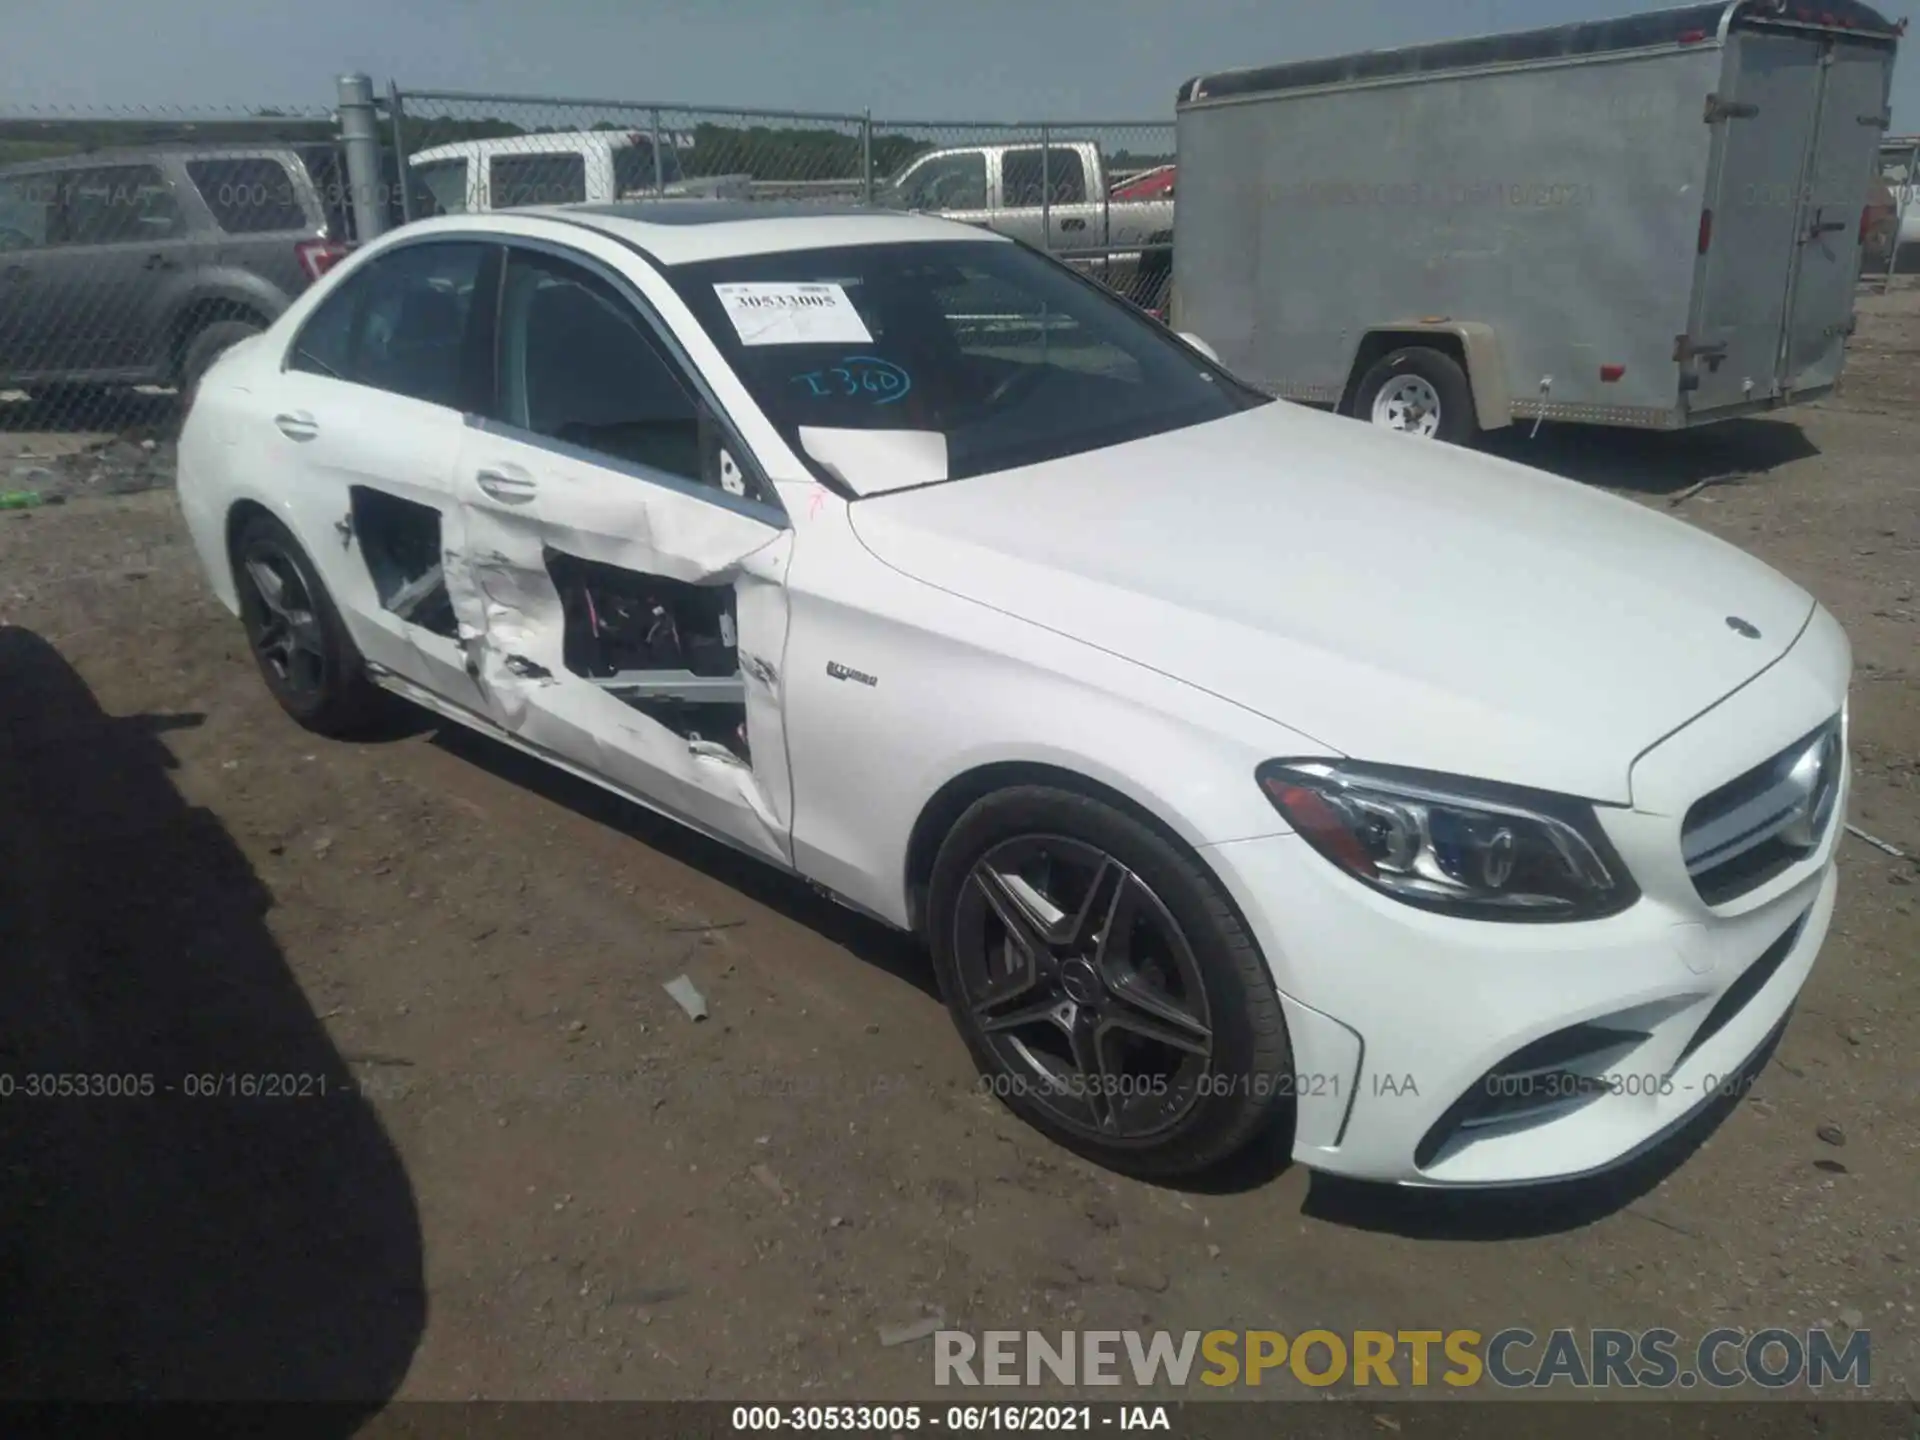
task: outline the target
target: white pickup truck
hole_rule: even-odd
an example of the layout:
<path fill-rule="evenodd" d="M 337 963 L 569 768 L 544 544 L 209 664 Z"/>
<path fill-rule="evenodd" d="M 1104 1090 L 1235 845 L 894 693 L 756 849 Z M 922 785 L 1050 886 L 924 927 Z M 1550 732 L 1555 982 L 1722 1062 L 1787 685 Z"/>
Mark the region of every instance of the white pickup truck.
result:
<path fill-rule="evenodd" d="M 1170 277 L 1175 205 L 1169 185 L 1164 198 L 1115 200 L 1100 145 L 1086 141 L 1053 141 L 1044 147 L 1032 142 L 963 146 L 932 151 L 916 157 L 875 191 L 876 202 L 893 208 L 926 211 L 994 230 L 1076 261 L 1152 309 L 1163 305 L 1166 277 Z"/>

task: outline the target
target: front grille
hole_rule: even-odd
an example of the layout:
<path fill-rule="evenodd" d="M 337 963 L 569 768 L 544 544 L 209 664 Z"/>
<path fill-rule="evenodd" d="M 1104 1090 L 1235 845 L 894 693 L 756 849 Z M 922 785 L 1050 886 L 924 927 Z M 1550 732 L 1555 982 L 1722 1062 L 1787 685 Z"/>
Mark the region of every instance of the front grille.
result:
<path fill-rule="evenodd" d="M 1821 842 L 1832 819 L 1844 765 L 1838 716 L 1767 760 L 1699 800 L 1687 811 L 1682 830 L 1682 849 L 1686 867 L 1698 893 L 1710 905 L 1723 904 L 1758 887 L 1812 853 Z"/>

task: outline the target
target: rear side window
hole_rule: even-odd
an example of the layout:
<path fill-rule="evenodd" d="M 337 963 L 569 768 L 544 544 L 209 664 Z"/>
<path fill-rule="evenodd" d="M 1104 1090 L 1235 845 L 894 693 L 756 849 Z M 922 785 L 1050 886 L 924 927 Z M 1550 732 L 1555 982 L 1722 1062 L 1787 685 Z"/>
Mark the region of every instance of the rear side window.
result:
<path fill-rule="evenodd" d="M 544 154 L 502 154 L 491 157 L 489 174 L 490 206 L 497 209 L 525 206 L 584 203 L 587 198 L 585 157 L 578 153 L 548 153 Z"/>
<path fill-rule="evenodd" d="M 149 165 L 120 165 L 78 169 L 60 174 L 53 243 L 74 245 L 151 242 L 181 236 L 185 228 L 177 204 L 158 167 Z"/>
<path fill-rule="evenodd" d="M 467 337 L 489 247 L 470 241 L 407 245 L 366 265 L 322 302 L 302 330 L 288 359 L 290 368 L 360 384 L 450 408 L 462 408 L 469 382 Z"/>
<path fill-rule="evenodd" d="M 1043 151 L 1038 147 L 1007 150 L 1002 156 L 1002 187 L 1006 205 L 1011 208 L 1040 207 L 1047 190 L 1051 190 L 1050 204 L 1077 204 L 1087 199 L 1086 177 L 1079 153 L 1071 148 L 1055 146 L 1046 151 L 1043 172 Z"/>
<path fill-rule="evenodd" d="M 185 170 L 221 229 L 229 235 L 312 230 L 315 224 L 307 215 L 289 172 L 281 162 L 264 156 L 187 160 Z"/>
<path fill-rule="evenodd" d="M 413 165 L 414 179 L 418 187 L 424 191 L 428 203 L 426 215 L 467 213 L 468 207 L 467 182 L 468 161 L 463 158 L 430 161 Z"/>

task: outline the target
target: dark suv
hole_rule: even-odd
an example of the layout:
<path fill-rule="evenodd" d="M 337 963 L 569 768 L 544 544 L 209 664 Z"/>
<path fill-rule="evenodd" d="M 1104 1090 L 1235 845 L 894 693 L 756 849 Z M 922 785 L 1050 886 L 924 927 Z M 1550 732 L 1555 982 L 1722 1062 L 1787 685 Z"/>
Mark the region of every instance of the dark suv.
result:
<path fill-rule="evenodd" d="M 0 168 L 0 390 L 24 390 L 35 396 L 76 387 L 171 386 L 186 396 L 220 351 L 268 325 L 304 288 L 346 254 L 351 244 L 349 194 L 340 152 L 330 144 L 172 145 L 71 155 Z"/>

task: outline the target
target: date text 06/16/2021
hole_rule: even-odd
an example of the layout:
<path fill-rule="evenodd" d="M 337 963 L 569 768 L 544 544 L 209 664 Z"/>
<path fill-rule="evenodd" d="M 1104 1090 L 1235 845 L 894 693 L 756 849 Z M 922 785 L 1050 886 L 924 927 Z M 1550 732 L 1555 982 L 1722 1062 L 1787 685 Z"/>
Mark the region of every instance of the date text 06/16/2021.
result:
<path fill-rule="evenodd" d="M 746 1405 L 733 1407 L 730 1426 L 735 1433 L 814 1432 L 897 1434 L 924 1431 L 966 1434 L 1002 1432 L 1041 1433 L 1088 1433 L 1107 1430 L 1172 1431 L 1168 1406 L 1148 1404 L 1018 1404 L 939 1406 L 914 1404 L 850 1405 Z"/>

